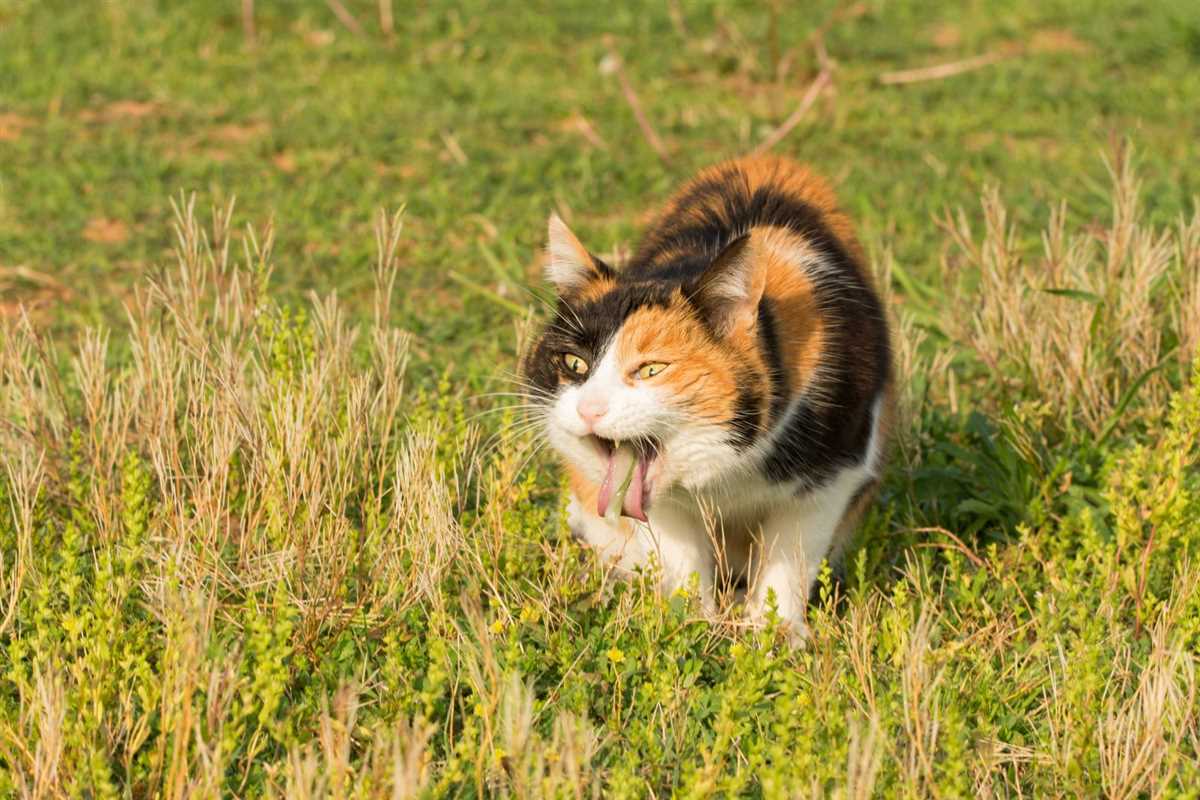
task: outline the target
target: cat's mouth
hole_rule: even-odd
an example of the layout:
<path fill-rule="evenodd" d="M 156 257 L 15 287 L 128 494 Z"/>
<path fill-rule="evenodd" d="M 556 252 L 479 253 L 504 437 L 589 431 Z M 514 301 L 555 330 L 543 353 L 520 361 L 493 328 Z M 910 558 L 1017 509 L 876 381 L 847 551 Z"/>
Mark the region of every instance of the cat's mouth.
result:
<path fill-rule="evenodd" d="M 645 438 L 627 441 L 617 441 L 589 434 L 588 438 L 598 450 L 605 462 L 606 471 L 600 486 L 597 501 L 597 514 L 602 517 L 623 515 L 645 522 L 651 494 L 651 483 L 648 477 L 649 468 L 658 456 L 660 447 L 656 440 Z"/>

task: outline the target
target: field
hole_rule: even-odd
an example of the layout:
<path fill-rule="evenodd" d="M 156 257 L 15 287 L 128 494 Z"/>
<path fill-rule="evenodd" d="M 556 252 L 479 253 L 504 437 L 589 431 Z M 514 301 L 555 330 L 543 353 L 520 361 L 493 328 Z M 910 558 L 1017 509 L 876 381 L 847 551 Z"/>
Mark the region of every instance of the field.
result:
<path fill-rule="evenodd" d="M 366 0 L 0 3 L 0 797 L 354 796 L 1195 797 L 1200 783 L 1200 152 L 1200 12 L 1191 0 L 737 3 L 395 3 Z M 772 141 L 772 151 L 811 162 L 832 178 L 872 257 L 895 319 L 904 419 L 883 490 L 843 568 L 823 579 L 805 648 L 792 649 L 781 631 L 748 629 L 730 597 L 710 620 L 686 592 L 659 598 L 652 577 L 617 583 L 565 530 L 560 475 L 508 395 L 521 344 L 545 313 L 539 254 L 548 213 L 556 209 L 600 253 L 626 253 L 657 202 L 694 169 Z M 906 71 L 949 63 L 963 70 L 912 75 Z"/>

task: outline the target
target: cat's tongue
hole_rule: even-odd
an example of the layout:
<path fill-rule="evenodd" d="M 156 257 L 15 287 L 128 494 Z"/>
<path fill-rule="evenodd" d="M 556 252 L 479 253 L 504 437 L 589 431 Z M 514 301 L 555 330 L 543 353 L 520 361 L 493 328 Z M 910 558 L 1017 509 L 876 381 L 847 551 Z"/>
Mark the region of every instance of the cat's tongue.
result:
<path fill-rule="evenodd" d="M 606 474 L 599 489 L 597 514 L 602 517 L 621 514 L 643 521 L 647 521 L 643 506 L 643 496 L 647 466 L 646 458 L 638 454 L 632 446 L 622 445 L 615 448 L 609 453 Z"/>

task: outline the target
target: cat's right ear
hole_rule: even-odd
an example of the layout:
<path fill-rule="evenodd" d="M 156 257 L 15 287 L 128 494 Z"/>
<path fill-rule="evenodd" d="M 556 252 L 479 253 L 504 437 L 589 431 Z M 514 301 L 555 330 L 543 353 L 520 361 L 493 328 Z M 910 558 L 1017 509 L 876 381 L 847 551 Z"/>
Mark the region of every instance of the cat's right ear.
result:
<path fill-rule="evenodd" d="M 548 224 L 548 259 L 545 272 L 547 278 L 556 288 L 560 296 L 569 296 L 575 294 L 593 282 L 614 277 L 611 269 L 600 260 L 591 255 L 565 223 L 557 214 L 551 214 Z"/>

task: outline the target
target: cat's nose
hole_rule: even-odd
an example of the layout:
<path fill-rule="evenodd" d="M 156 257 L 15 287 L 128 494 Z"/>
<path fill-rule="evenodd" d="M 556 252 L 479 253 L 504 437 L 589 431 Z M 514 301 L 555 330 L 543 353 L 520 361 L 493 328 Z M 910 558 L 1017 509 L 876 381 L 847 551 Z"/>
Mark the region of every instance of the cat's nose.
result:
<path fill-rule="evenodd" d="M 595 426 L 608 412 L 608 401 L 600 397 L 582 397 L 577 404 L 577 411 L 581 419 L 591 428 Z"/>

